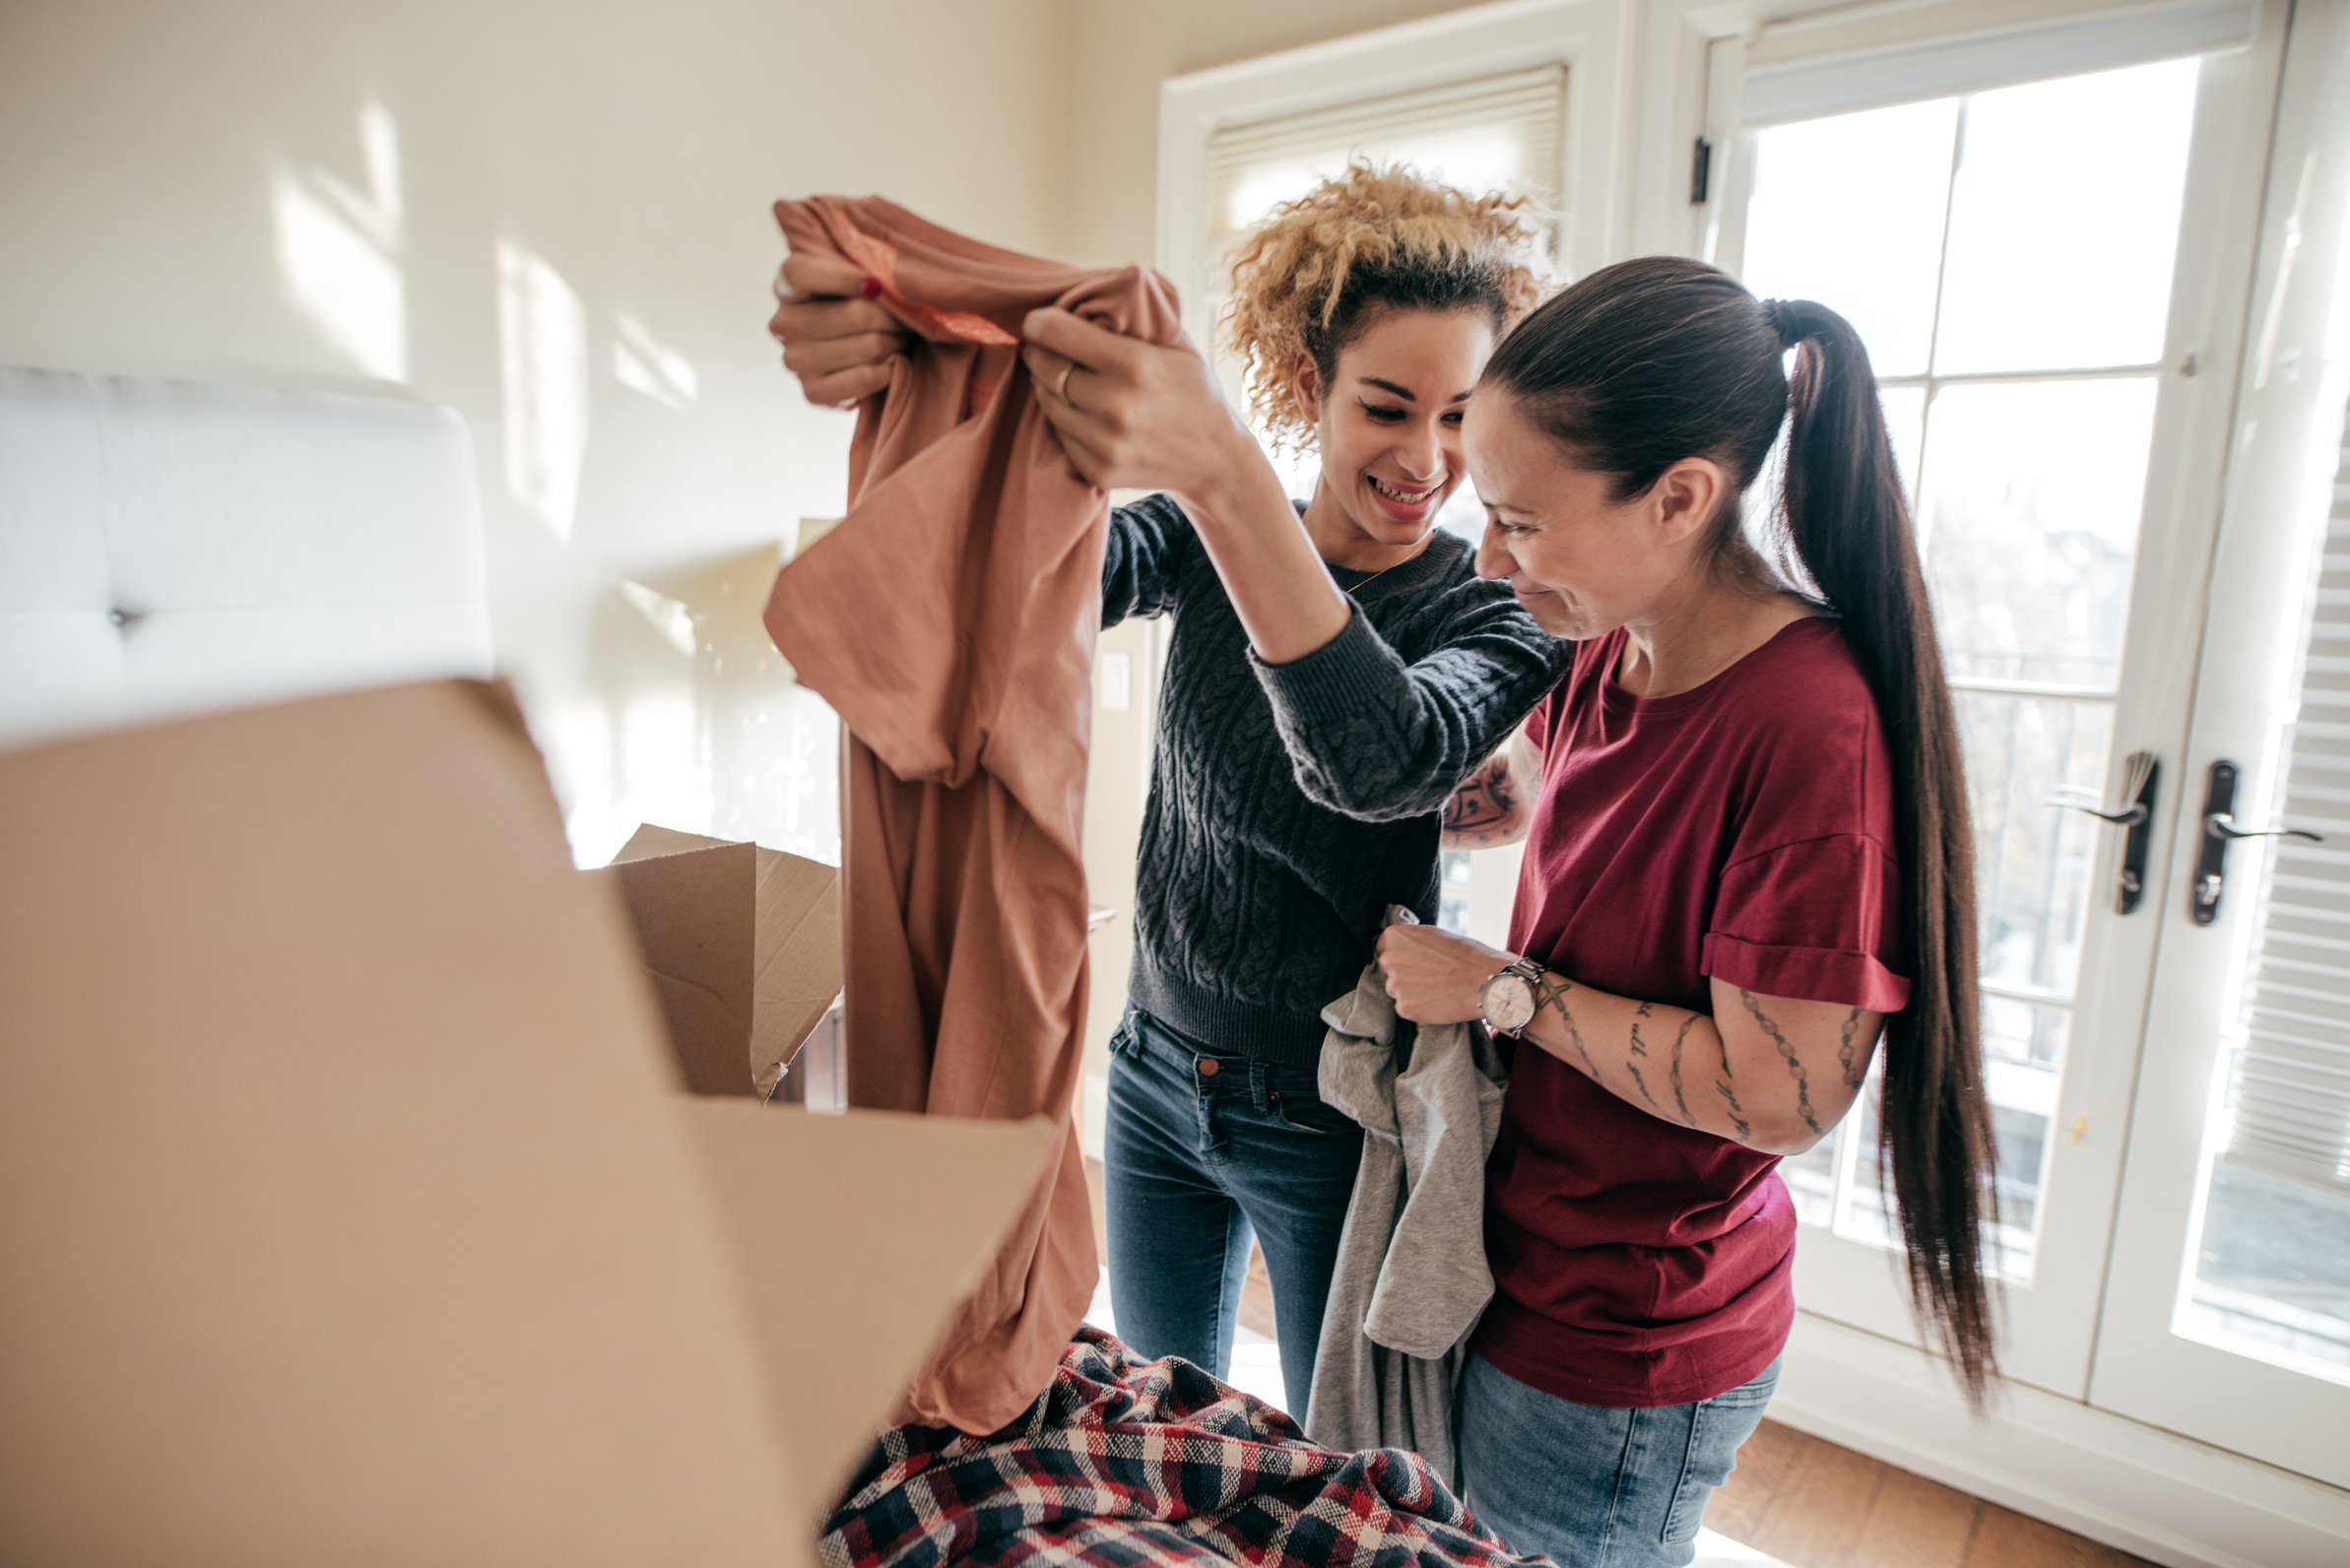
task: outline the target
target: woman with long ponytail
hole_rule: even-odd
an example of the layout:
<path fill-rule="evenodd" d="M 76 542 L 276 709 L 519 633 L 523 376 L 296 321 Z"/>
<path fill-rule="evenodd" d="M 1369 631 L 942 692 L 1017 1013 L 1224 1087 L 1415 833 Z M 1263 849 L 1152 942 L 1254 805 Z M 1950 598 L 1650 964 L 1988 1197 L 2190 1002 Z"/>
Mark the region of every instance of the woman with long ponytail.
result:
<path fill-rule="evenodd" d="M 1688 1563 L 1703 1510 L 1768 1403 L 1792 1320 L 1795 1215 L 1776 1164 L 1825 1139 L 1860 1096 L 1881 1038 L 1883 1146 L 1916 1304 L 1970 1398 L 1980 1404 L 1996 1372 L 1983 1237 L 1993 1216 L 1991 1123 L 1981 1077 L 1969 816 L 1954 716 L 1913 534 L 1864 347 L 1843 317 L 1813 301 L 1758 300 L 1725 273 L 1693 261 L 1657 256 L 1602 269 L 1544 304 L 1502 343 L 1471 400 L 1464 449 L 1489 523 L 1478 560 L 1549 632 L 1578 644 L 1573 668 L 1517 740 L 1470 783 L 1452 842 L 1529 840 L 1507 952 L 1422 926 L 1387 932 L 1380 961 L 1402 1014 L 1428 1024 L 1479 1018 L 1520 1041 L 1488 1182 L 1486 1231 L 1497 1293 L 1472 1341 L 1459 1396 L 1467 1500 L 1509 1543 L 1574 1568 Z M 1784 487 L 1767 508 L 1744 503 L 1784 435 Z"/>

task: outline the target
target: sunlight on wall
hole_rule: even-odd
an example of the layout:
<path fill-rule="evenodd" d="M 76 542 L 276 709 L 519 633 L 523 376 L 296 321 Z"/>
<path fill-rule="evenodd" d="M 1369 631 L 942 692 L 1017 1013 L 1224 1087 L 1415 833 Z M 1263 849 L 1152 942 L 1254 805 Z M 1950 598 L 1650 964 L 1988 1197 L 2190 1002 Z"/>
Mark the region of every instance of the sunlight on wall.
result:
<path fill-rule="evenodd" d="M 617 586 L 622 600 L 638 612 L 660 636 L 681 654 L 689 658 L 697 654 L 698 642 L 693 615 L 684 603 L 634 581 L 622 581 Z"/>
<path fill-rule="evenodd" d="M 590 637 L 590 696 L 556 708 L 533 724 L 566 809 L 566 828 L 578 865 L 604 864 L 641 821 L 762 844 L 836 865 L 840 857 L 839 720 L 819 696 L 796 685 L 766 631 L 761 615 L 784 553 L 772 545 L 615 581 L 600 603 Z"/>
<path fill-rule="evenodd" d="M 376 103 L 359 110 L 358 129 L 366 189 L 359 191 L 323 169 L 280 170 L 272 177 L 278 266 L 289 302 L 369 375 L 392 381 L 406 380 L 408 346 L 406 284 L 399 263 L 404 216 L 398 132 L 388 111 Z"/>
<path fill-rule="evenodd" d="M 586 311 L 579 295 L 550 264 L 526 248 L 501 239 L 496 250 L 506 484 L 513 499 L 536 516 L 560 540 L 568 541 L 573 525 L 588 429 L 589 392 Z"/>
<path fill-rule="evenodd" d="M 638 319 L 622 311 L 615 314 L 616 341 L 614 358 L 616 377 L 621 384 L 669 408 L 682 411 L 696 400 L 699 382 L 692 364 L 681 355 L 664 347 Z"/>
<path fill-rule="evenodd" d="M 690 688 L 649 691 L 630 697 L 621 710 L 619 752 L 624 783 L 617 804 L 620 819 L 653 823 L 692 832 L 708 832 L 712 804 L 709 771 L 705 765 L 704 724 Z"/>

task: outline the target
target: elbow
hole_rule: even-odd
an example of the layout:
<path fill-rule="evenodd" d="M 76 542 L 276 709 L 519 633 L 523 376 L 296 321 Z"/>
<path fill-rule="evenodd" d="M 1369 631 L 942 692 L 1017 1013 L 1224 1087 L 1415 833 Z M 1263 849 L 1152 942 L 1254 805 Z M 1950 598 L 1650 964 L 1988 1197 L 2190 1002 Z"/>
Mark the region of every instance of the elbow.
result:
<path fill-rule="evenodd" d="M 1302 791 L 1317 804 L 1355 819 L 1380 822 L 1405 820 L 1437 813 L 1448 796 L 1424 781 L 1388 782 L 1387 788 L 1374 788 L 1349 782 L 1319 769 L 1300 770 L 1298 777 Z"/>
<path fill-rule="evenodd" d="M 1797 1118 L 1758 1118 L 1752 1126 L 1746 1144 L 1758 1151 L 1785 1158 L 1799 1157 L 1832 1137 L 1835 1130 L 1833 1124 L 1816 1127 Z"/>

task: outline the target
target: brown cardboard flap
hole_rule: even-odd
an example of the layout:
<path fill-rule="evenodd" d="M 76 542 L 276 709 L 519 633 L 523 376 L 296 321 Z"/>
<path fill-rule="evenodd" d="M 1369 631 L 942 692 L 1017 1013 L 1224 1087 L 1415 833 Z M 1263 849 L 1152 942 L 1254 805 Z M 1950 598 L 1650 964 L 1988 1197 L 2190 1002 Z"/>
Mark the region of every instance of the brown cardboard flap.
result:
<path fill-rule="evenodd" d="M 1037 1185 L 1057 1143 L 1055 1126 L 1043 1117 L 1003 1123 L 860 1111 L 839 1115 L 717 1100 L 679 1101 L 707 1163 L 765 1361 L 765 1387 L 796 1467 L 789 1481 L 801 1516 L 820 1521 L 903 1391 Z"/>
<path fill-rule="evenodd" d="M 620 865 L 665 856 L 725 847 L 737 842 L 694 834 L 649 823 L 641 823 L 610 864 Z"/>
<path fill-rule="evenodd" d="M 789 1061 L 839 996 L 842 975 L 837 868 L 761 847 L 644 823 L 610 865 L 589 874 L 620 882 L 692 1092 L 767 1096 Z M 719 871 L 712 857 L 751 857 Z"/>
<path fill-rule="evenodd" d="M 753 1093 L 749 1049 L 755 1010 L 757 851 L 752 844 L 703 841 L 682 850 L 642 847 L 687 836 L 644 827 L 631 840 L 620 860 L 590 875 L 617 885 L 636 933 L 686 1088 L 692 1093 L 747 1096 Z"/>
<path fill-rule="evenodd" d="M 843 968 L 837 869 L 763 848 L 759 852 L 755 1013 L 751 1051 L 752 1078 L 759 1092 L 764 1094 L 841 993 Z"/>
<path fill-rule="evenodd" d="M 0 1559 L 59 1563 L 806 1563 L 808 1531 L 783 1477 L 799 1472 L 763 1399 L 762 1361 L 706 1174 L 677 1123 L 672 1076 L 617 901 L 576 878 L 537 755 L 479 687 L 447 683 L 316 700 L 0 754 Z"/>

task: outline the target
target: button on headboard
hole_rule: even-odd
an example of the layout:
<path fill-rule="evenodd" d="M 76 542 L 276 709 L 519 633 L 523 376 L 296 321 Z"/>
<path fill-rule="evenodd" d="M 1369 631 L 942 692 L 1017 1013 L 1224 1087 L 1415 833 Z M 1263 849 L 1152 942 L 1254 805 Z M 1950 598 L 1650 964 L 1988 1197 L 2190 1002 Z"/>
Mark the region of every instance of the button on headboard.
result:
<path fill-rule="evenodd" d="M 65 731 L 332 689 L 444 675 L 488 675 L 491 662 L 479 501 L 467 429 L 450 410 L 392 399 L 0 368 L 0 747 Z"/>

